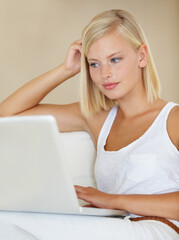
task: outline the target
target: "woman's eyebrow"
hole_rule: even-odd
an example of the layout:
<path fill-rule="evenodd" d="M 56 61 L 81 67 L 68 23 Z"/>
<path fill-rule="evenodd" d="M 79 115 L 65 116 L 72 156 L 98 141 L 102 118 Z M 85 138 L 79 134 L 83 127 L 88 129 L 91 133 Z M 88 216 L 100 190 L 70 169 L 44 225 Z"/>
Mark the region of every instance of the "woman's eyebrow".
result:
<path fill-rule="evenodd" d="M 116 52 L 108 56 L 108 58 L 112 57 L 122 52 L 123 51 L 119 51 L 117 52 Z"/>
<path fill-rule="evenodd" d="M 108 56 L 106 57 L 109 58 L 110 58 L 122 52 L 120 51 L 116 52 L 115 52 L 111 54 Z M 98 59 L 92 58 L 87 58 L 88 61 L 98 61 Z"/>

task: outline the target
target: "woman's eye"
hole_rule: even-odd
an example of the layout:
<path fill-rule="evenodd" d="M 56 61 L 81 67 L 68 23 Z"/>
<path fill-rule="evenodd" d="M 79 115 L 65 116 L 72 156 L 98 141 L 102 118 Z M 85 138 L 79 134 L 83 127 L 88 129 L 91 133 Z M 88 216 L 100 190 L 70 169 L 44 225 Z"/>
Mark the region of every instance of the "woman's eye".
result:
<path fill-rule="evenodd" d="M 111 59 L 112 64 L 113 63 L 116 63 L 120 61 L 121 58 L 115 58 Z"/>
<path fill-rule="evenodd" d="M 90 63 L 90 67 L 97 68 L 99 65 L 99 63 Z"/>

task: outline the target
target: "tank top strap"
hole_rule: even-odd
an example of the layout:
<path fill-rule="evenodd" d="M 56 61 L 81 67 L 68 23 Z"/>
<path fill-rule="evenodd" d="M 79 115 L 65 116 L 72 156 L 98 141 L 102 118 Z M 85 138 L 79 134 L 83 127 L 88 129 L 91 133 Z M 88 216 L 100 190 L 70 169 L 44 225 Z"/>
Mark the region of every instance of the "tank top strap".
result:
<path fill-rule="evenodd" d="M 167 123 L 168 116 L 173 107 L 177 106 L 179 104 L 172 102 L 168 102 L 163 109 L 163 111 L 161 111 L 160 117 L 162 117 L 165 125 L 166 121 Z"/>
<path fill-rule="evenodd" d="M 117 105 L 113 107 L 110 111 L 101 129 L 98 139 L 97 150 L 99 150 L 104 147 L 105 144 L 113 123 L 117 113 L 118 105 Z"/>
<path fill-rule="evenodd" d="M 177 104 L 173 102 L 168 102 L 162 110 L 159 115 L 156 122 L 155 128 L 161 129 L 161 137 L 163 137 L 167 139 L 168 139 L 168 135 L 167 124 L 168 117 L 170 113 L 170 112 L 173 108 L 174 107 L 178 105 L 179 104 Z"/>
<path fill-rule="evenodd" d="M 167 129 L 167 122 L 169 114 L 173 107 L 177 106 L 179 104 L 177 104 L 173 102 L 168 102 L 163 108 L 157 117 L 154 122 L 153 127 L 157 127 L 159 124 L 162 130 L 163 129 L 166 133 Z"/>

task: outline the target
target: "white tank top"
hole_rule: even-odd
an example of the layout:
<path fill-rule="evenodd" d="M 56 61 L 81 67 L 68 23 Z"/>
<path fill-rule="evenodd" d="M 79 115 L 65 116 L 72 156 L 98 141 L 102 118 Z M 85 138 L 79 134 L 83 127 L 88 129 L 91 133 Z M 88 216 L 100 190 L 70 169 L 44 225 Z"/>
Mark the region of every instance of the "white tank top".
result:
<path fill-rule="evenodd" d="M 97 157 L 95 165 L 95 176 L 98 189 L 109 194 L 158 194 L 179 191 L 179 152 L 168 136 L 167 127 L 167 118 L 172 108 L 178 104 L 168 102 L 164 107 L 146 132 L 139 138 L 125 147 L 124 147 L 118 151 L 106 151 L 104 148 L 108 136 L 117 113 L 118 105 L 111 109 L 99 135 L 97 149 Z"/>

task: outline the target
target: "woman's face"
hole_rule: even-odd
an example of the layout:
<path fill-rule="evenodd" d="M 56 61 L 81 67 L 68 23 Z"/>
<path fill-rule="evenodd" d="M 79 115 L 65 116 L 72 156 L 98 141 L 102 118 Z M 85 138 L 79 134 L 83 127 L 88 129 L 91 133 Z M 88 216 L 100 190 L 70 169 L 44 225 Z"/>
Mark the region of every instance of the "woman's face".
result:
<path fill-rule="evenodd" d="M 91 78 L 101 92 L 106 96 L 111 99 L 117 100 L 130 95 L 137 91 L 138 87 L 144 90 L 142 78 L 142 74 L 140 65 L 141 61 L 141 54 L 140 50 L 136 51 L 130 45 L 127 40 L 120 36 L 114 33 L 108 33 L 97 40 L 93 43 L 89 50 L 87 58 L 89 65 L 89 70 Z"/>

